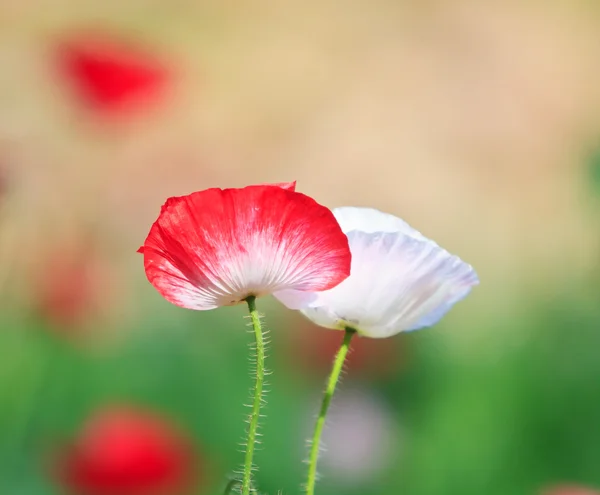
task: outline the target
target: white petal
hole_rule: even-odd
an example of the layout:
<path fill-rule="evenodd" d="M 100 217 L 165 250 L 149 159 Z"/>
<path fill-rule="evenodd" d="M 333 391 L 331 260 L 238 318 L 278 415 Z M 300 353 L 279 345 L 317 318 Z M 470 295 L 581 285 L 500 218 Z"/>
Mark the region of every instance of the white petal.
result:
<path fill-rule="evenodd" d="M 275 291 L 273 294 L 278 300 L 288 308 L 294 310 L 300 310 L 309 307 L 314 304 L 318 297 L 318 293 L 314 292 L 293 290 L 286 289 L 288 290 Z"/>
<path fill-rule="evenodd" d="M 383 232 L 399 232 L 416 239 L 427 240 L 427 238 L 403 220 L 393 215 L 382 212 L 373 208 L 359 207 L 340 207 L 332 210 L 344 233 L 347 233 L 353 230 L 357 230 L 368 233 Z"/>
<path fill-rule="evenodd" d="M 341 329 L 350 326 L 364 335 L 376 338 L 387 337 L 406 330 L 412 330 L 434 324 L 457 302 L 466 296 L 478 280 L 472 267 L 446 251 L 395 217 L 365 208 L 345 208 L 335 210 L 336 218 L 343 220 L 342 229 L 350 228 L 348 235 L 352 257 L 351 276 L 332 290 L 314 293 L 315 297 L 311 302 L 306 293 L 298 294 L 296 290 L 276 294 L 277 298 L 290 307 L 301 307 L 309 303 L 309 308 L 302 310 L 303 314 L 320 326 Z M 372 228 L 368 232 L 358 229 L 370 218 Z M 358 213 L 358 220 L 352 221 L 351 211 Z M 390 231 L 395 225 L 403 230 Z"/>
<path fill-rule="evenodd" d="M 415 324 L 405 330 L 410 331 L 432 326 L 441 320 L 444 315 L 458 302 L 466 297 L 470 292 L 472 287 L 468 286 L 456 291 L 455 297 L 449 299 L 434 310 L 420 318 Z M 475 281 L 472 285 L 476 285 Z"/>

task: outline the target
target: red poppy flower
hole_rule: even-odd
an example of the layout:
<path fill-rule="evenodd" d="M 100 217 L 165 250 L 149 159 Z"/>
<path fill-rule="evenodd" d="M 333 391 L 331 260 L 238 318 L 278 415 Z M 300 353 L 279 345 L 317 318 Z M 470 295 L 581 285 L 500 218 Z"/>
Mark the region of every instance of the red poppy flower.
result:
<path fill-rule="evenodd" d="M 138 409 L 118 407 L 101 411 L 90 419 L 73 443 L 58 456 L 54 466 L 57 479 L 69 493 L 76 495 L 178 495 L 190 492 L 198 478 L 198 466 L 190 445 L 183 435 L 166 419 Z"/>
<path fill-rule="evenodd" d="M 351 258 L 347 237 L 341 230 L 331 211 L 307 196 L 293 190 L 293 184 L 249 186 L 241 189 L 209 189 L 181 197 L 169 198 L 163 207 L 144 244 L 139 251 L 143 253 L 147 278 L 163 297 L 173 304 L 189 309 L 206 310 L 239 303 L 251 295 L 260 296 L 294 288 L 299 291 L 324 290 L 334 287 L 349 276 Z"/>
<path fill-rule="evenodd" d="M 161 96 L 165 89 L 169 78 L 169 71 L 154 56 L 143 49 L 123 40 L 120 40 L 109 35 L 87 33 L 83 35 L 75 36 L 59 44 L 58 48 L 59 66 L 62 73 L 69 79 L 84 101 L 98 111 L 118 112 L 132 109 L 134 106 L 152 102 Z"/>

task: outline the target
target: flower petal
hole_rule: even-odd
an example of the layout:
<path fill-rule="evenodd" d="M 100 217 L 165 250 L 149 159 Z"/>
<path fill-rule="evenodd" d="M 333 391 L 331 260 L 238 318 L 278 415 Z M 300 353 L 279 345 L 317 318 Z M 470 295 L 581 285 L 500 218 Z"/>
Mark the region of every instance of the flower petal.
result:
<path fill-rule="evenodd" d="M 141 249 L 148 279 L 166 299 L 176 305 L 192 309 L 205 310 L 238 303 L 250 295 L 260 296 L 281 290 L 314 291 L 328 290 L 349 276 L 351 258 L 347 240 L 331 211 L 304 195 L 276 185 L 262 185 L 236 189 L 210 189 L 167 200 Z"/>
<path fill-rule="evenodd" d="M 378 218 L 375 210 L 360 213 L 358 220 L 354 220 L 347 215 L 351 210 L 364 210 L 343 208 L 342 227 L 351 229 L 348 234 L 352 258 L 351 276 L 335 288 L 314 294 L 300 294 L 291 290 L 276 294 L 277 299 L 289 306 L 310 304 L 309 308 L 302 311 L 307 317 L 320 326 L 341 329 L 350 326 L 364 335 L 377 338 L 387 337 L 406 330 L 412 330 L 434 324 L 457 302 L 466 296 L 478 280 L 472 267 L 449 253 L 402 222 L 395 222 L 401 230 L 395 232 L 389 231 L 394 223 L 390 215 L 383 214 Z M 374 219 L 369 232 L 355 229 L 369 216 Z M 339 209 L 334 212 L 338 218 Z"/>
<path fill-rule="evenodd" d="M 294 182 L 271 183 L 262 183 L 257 185 L 260 186 L 268 186 L 279 187 L 285 190 L 288 190 L 294 192 L 296 188 L 296 181 L 292 181 Z M 144 246 L 142 246 L 135 252 L 143 254 L 144 252 Z"/>
<path fill-rule="evenodd" d="M 373 208 L 359 207 L 340 207 L 333 210 L 335 216 L 342 229 L 345 233 L 356 230 L 368 233 L 383 232 L 398 232 L 417 239 L 429 240 L 403 220 L 391 214 L 385 213 Z"/>
<path fill-rule="evenodd" d="M 440 321 L 445 314 L 458 302 L 466 297 L 471 292 L 472 286 L 470 285 L 455 289 L 454 294 L 447 299 L 444 303 L 440 304 L 437 308 L 426 314 L 421 318 L 412 326 L 406 329 L 408 331 L 417 330 L 423 328 L 432 326 Z M 473 285 L 477 285 L 474 282 Z"/>

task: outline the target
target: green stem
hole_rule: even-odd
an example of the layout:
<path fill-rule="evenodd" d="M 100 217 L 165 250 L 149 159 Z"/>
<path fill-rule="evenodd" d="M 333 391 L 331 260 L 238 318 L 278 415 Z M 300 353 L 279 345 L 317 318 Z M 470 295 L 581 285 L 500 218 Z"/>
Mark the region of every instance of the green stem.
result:
<path fill-rule="evenodd" d="M 251 479 L 253 464 L 253 457 L 255 446 L 262 399 L 263 388 L 265 369 L 264 371 L 265 349 L 260 320 L 255 303 L 255 296 L 249 296 L 246 300 L 248 306 L 255 335 L 256 345 L 256 378 L 254 390 L 254 399 L 249 423 L 242 486 L 242 495 L 249 495 L 251 491 Z"/>
<path fill-rule="evenodd" d="M 349 350 L 351 340 L 356 331 L 347 326 L 343 341 L 336 355 L 324 394 L 318 418 L 315 427 L 310 450 L 308 476 L 306 490 L 307 495 L 314 495 L 315 486 L 317 475 L 317 464 L 320 446 L 320 442 L 328 410 L 347 355 Z"/>

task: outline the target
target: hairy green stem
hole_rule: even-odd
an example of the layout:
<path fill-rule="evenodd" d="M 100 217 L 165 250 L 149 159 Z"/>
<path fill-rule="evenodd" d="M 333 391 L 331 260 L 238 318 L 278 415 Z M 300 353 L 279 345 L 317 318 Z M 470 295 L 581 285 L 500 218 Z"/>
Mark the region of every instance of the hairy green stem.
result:
<path fill-rule="evenodd" d="M 347 355 L 349 350 L 351 340 L 356 331 L 347 326 L 344 336 L 343 341 L 335 357 L 331 373 L 328 379 L 319 414 L 315 427 L 310 450 L 308 475 L 306 489 L 306 495 L 314 495 L 315 486 L 317 475 L 317 464 L 322 433 L 325 423 L 327 413 Z"/>
<path fill-rule="evenodd" d="M 262 398 L 265 369 L 264 371 L 265 348 L 260 320 L 255 303 L 255 296 L 249 296 L 246 300 L 249 310 L 256 341 L 256 378 L 254 390 L 254 397 L 249 424 L 247 440 L 242 485 L 242 495 L 249 495 L 252 490 L 251 485 L 251 480 L 253 464 L 253 457 L 255 446 Z"/>

